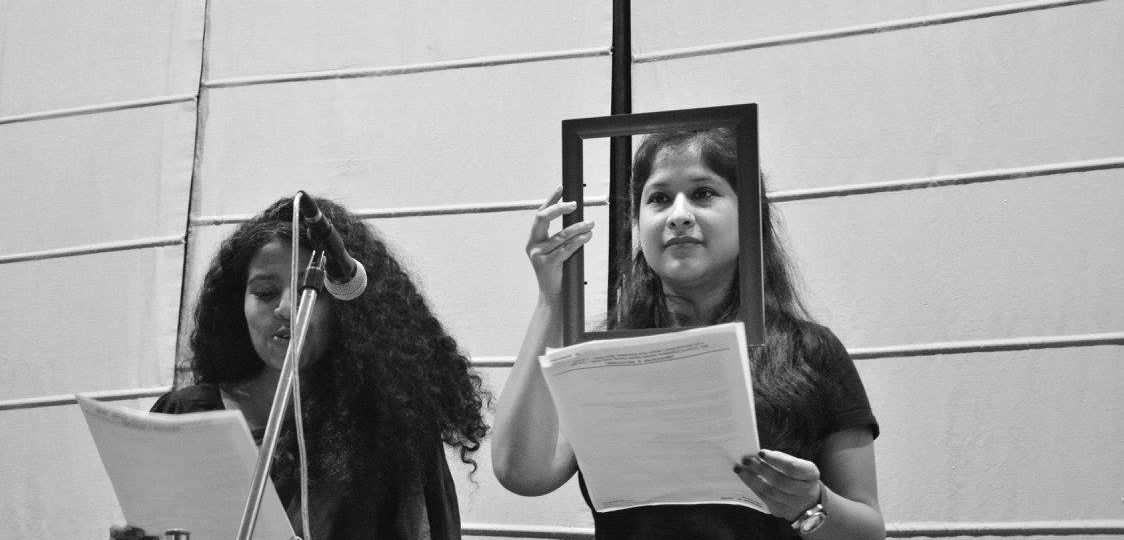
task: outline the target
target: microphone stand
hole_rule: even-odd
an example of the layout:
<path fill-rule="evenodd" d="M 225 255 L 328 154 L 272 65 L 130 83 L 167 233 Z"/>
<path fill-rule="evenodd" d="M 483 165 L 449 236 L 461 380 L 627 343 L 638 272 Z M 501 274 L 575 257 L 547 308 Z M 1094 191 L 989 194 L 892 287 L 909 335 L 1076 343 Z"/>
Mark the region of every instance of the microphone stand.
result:
<path fill-rule="evenodd" d="M 324 286 L 324 254 L 320 251 L 313 251 L 311 259 L 300 287 L 301 295 L 295 322 L 290 327 L 290 340 L 273 400 L 249 495 L 244 509 L 237 540 L 249 540 L 253 532 L 275 451 L 280 427 L 291 397 L 294 374 L 299 368 L 299 361 L 312 312 L 319 292 Z"/>

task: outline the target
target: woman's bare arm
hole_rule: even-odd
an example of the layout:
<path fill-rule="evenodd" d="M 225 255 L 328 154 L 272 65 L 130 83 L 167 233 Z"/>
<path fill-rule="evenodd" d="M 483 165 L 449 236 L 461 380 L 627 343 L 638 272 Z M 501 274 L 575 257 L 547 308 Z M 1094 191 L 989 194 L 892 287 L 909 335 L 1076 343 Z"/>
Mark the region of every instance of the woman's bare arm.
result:
<path fill-rule="evenodd" d="M 538 361 L 547 346 L 558 346 L 560 342 L 562 263 L 590 239 L 593 224 L 589 222 L 576 223 L 553 235 L 547 235 L 551 221 L 574 210 L 575 202 L 559 202 L 562 188 L 558 188 L 539 208 L 526 249 L 539 283 L 539 299 L 522 344 L 497 404 L 491 448 L 495 476 L 505 488 L 522 495 L 541 495 L 555 490 L 567 481 L 577 470 L 576 461 L 571 447 L 559 431 L 556 411 Z"/>

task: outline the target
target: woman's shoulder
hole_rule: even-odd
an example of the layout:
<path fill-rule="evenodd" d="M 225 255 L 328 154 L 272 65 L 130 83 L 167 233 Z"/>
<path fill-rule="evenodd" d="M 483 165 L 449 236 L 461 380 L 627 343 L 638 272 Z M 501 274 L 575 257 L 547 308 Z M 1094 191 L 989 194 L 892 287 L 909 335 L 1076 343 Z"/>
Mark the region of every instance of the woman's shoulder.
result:
<path fill-rule="evenodd" d="M 218 384 L 203 383 L 184 387 L 170 391 L 161 396 L 149 411 L 162 413 L 177 414 L 225 409 Z"/>
<path fill-rule="evenodd" d="M 828 420 L 828 432 L 835 432 L 854 427 L 868 427 L 874 438 L 878 437 L 880 430 L 872 411 L 862 380 L 849 353 L 839 338 L 828 327 L 809 321 L 801 322 L 800 337 L 806 361 L 820 374 L 821 381 L 829 382 L 826 396 L 830 413 Z"/>
<path fill-rule="evenodd" d="M 845 346 L 832 330 L 825 326 L 812 321 L 801 319 L 795 319 L 792 323 L 792 327 L 795 334 L 794 338 L 808 360 L 823 362 L 832 362 L 850 358 Z"/>

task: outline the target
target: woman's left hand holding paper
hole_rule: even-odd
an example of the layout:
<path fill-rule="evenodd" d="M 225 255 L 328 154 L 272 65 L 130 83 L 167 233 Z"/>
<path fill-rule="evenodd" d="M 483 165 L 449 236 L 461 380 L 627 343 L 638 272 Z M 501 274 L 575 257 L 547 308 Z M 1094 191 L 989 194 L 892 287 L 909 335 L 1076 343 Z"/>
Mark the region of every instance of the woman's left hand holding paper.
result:
<path fill-rule="evenodd" d="M 734 468 L 740 479 L 763 500 L 772 514 L 792 522 L 805 511 L 819 503 L 823 487 L 820 480 L 820 471 L 814 463 L 775 450 L 763 450 L 757 454 L 745 456 L 740 464 Z"/>

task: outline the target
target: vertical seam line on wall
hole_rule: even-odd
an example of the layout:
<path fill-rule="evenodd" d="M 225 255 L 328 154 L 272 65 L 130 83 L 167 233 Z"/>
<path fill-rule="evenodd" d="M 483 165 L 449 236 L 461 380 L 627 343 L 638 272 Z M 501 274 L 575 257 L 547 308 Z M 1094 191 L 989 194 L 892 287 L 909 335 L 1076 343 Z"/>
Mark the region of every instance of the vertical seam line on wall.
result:
<path fill-rule="evenodd" d="M 181 341 L 183 337 L 184 321 L 189 315 L 187 307 L 189 305 L 187 281 L 192 261 L 192 241 L 194 237 L 191 217 L 194 210 L 199 188 L 198 181 L 202 162 L 201 158 L 207 107 L 204 83 L 207 77 L 211 0 L 203 0 L 203 15 L 199 65 L 199 80 L 196 92 L 196 117 L 195 136 L 192 159 L 192 172 L 189 180 L 187 205 L 184 226 L 183 254 L 180 281 L 180 297 L 176 329 L 176 338 L 173 352 L 172 375 L 172 388 L 178 387 L 177 381 L 180 371 L 180 351 L 184 345 Z"/>
<path fill-rule="evenodd" d="M 835 39 L 968 21 L 1103 1 L 1105 0 L 1040 0 L 943 14 L 881 22 L 834 29 L 789 34 L 742 41 L 721 43 L 659 51 L 635 55 L 635 63 L 641 63 L 726 53 Z"/>

